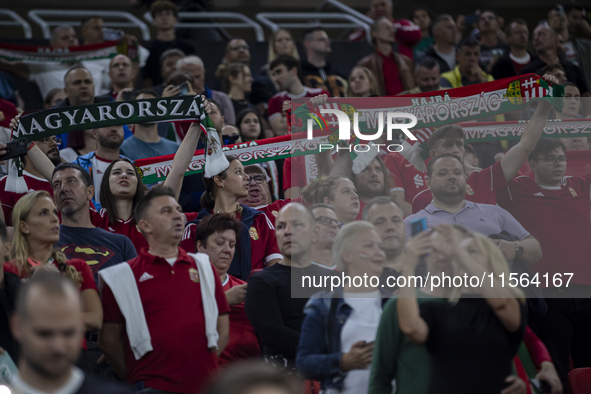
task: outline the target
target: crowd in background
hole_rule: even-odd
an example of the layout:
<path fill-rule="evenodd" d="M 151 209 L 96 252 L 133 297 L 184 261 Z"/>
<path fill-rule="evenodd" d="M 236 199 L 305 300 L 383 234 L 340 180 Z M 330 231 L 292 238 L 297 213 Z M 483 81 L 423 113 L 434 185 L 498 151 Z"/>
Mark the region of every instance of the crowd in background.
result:
<path fill-rule="evenodd" d="M 399 18 L 392 0 L 368 0 L 373 53 L 359 59 L 347 76 L 337 71 L 328 33 L 320 24 L 301 33 L 302 54 L 291 32 L 282 28 L 271 34 L 265 66 L 252 70 L 249 42 L 237 36 L 228 41 L 216 70 L 207 70 L 189 33 L 177 33 L 179 5 L 167 0 L 131 2 L 149 6 L 157 36 L 138 45 L 137 58 L 123 54 L 75 63 L 31 63 L 0 58 L 0 155 L 27 104 L 13 86 L 14 77 L 35 82 L 43 98 L 45 109 L 174 96 L 203 96 L 205 110 L 223 145 L 262 140 L 297 132 L 291 120 L 291 99 L 310 98 L 311 107 L 323 105 L 335 97 L 377 97 L 436 92 L 536 72 L 549 86 L 564 85 L 562 111 L 541 100 L 523 110 L 504 114 L 504 120 L 529 121 L 519 140 L 466 144 L 464 130 L 457 123 L 440 127 L 429 137 L 424 173 L 398 153 L 380 151 L 363 170 L 354 172 L 350 152 L 295 157 L 244 166 L 237 156 L 227 155 L 228 167 L 214 176 L 184 175 L 196 150 L 204 147 L 199 121 L 128 124 L 58 134 L 32 142 L 21 162 L 28 193 L 9 191 L 10 175 L 0 179 L 0 306 L 0 353 L 7 353 L 19 368 L 8 384 L 15 393 L 301 393 L 542 393 L 580 393 L 574 372 L 591 367 L 591 271 L 586 264 L 591 253 L 591 151 L 587 137 L 543 138 L 546 120 L 591 118 L 591 26 L 584 6 L 558 5 L 549 8 L 546 19 L 533 27 L 518 15 L 501 16 L 485 8 L 467 15 L 434 14 L 426 7 L 417 7 L 408 18 Z M 55 27 L 49 42 L 53 48 L 105 43 L 109 34 L 101 17 L 88 17 L 77 31 L 69 25 Z M 480 288 L 444 286 L 435 289 L 393 285 L 391 279 L 427 274 L 493 276 Z M 173 164 L 163 184 L 145 186 L 135 160 L 175 154 Z M 379 282 L 356 286 L 344 284 L 336 289 L 301 288 L 302 278 L 329 278 L 342 275 L 379 277 Z M 515 274 L 551 278 L 548 286 L 503 286 L 499 278 Z M 351 30 L 348 41 L 364 40 L 365 30 Z M 316 179 L 308 178 L 309 159 L 318 167 Z M 198 10 L 209 9 L 209 1 L 194 2 Z M 211 87 L 206 82 L 206 71 L 216 76 Z M 137 38 L 126 34 L 119 38 L 138 44 Z M 565 273 L 574 273 L 567 287 Z"/>

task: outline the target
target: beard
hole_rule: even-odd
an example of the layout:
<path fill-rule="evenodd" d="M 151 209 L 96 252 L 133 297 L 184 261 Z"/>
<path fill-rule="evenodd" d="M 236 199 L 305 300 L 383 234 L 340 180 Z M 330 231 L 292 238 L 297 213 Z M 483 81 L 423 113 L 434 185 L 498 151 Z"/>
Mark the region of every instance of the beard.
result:
<path fill-rule="evenodd" d="M 123 142 L 123 138 L 116 140 L 117 141 L 109 139 L 111 138 L 100 136 L 99 134 L 98 140 L 99 144 L 103 147 L 109 149 L 117 149 L 121 146 Z"/>
<path fill-rule="evenodd" d="M 384 195 L 383 192 L 384 186 L 383 182 L 378 185 L 374 185 L 369 183 L 365 183 L 367 184 L 359 185 L 358 191 L 358 195 L 361 197 L 372 198 Z"/>
<path fill-rule="evenodd" d="M 446 185 L 440 188 L 431 189 L 433 196 L 438 200 L 442 202 L 451 204 L 458 203 L 463 200 L 466 192 L 466 187 L 464 183 L 463 187 L 461 184 L 457 184 L 459 189 L 456 191 L 446 191 Z"/>
<path fill-rule="evenodd" d="M 48 157 L 51 162 L 56 166 L 62 163 L 61 157 L 60 157 L 58 149 L 53 149 L 48 152 Z"/>

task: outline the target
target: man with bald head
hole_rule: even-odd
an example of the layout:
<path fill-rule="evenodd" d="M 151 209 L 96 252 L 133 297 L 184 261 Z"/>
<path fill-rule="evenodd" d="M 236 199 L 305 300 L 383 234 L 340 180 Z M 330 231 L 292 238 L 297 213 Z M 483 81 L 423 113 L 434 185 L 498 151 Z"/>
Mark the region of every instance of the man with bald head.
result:
<path fill-rule="evenodd" d="M 78 289 L 67 279 L 56 271 L 37 272 L 18 292 L 16 303 L 16 310 L 11 320 L 12 331 L 21 348 L 21 355 L 18 367 L 20 373 L 11 379 L 10 385 L 13 392 L 30 394 L 35 393 L 58 393 L 90 394 L 107 392 L 118 394 L 131 393 L 131 390 L 109 382 L 102 382 L 90 375 L 86 374 L 74 365 L 79 355 L 80 347 L 84 334 L 82 304 Z"/>
<path fill-rule="evenodd" d="M 134 82 L 137 76 L 137 70 L 134 66 L 132 60 L 124 54 L 118 54 L 110 60 L 108 75 L 111 81 L 110 92 L 100 96 L 112 100 L 121 101 L 129 98 L 125 94 L 127 91 L 131 97 L 134 87 Z"/>

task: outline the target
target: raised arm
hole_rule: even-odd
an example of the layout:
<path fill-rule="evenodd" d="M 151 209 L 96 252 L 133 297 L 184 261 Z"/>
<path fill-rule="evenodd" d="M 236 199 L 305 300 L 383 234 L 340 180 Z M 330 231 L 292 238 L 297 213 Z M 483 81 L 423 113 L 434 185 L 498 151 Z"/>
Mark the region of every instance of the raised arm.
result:
<path fill-rule="evenodd" d="M 398 319 L 401 331 L 406 334 L 409 340 L 416 344 L 424 344 L 427 340 L 429 333 L 429 328 L 425 320 L 421 317 L 416 296 L 415 280 L 407 280 L 407 286 L 401 287 L 398 299 Z M 407 246 L 405 260 L 402 275 L 408 278 L 415 275 L 415 270 L 419 262 L 420 257 L 429 252 L 430 246 L 430 233 L 422 232 L 409 240 Z"/>
<path fill-rule="evenodd" d="M 527 160 L 529 155 L 533 150 L 539 139 L 543 133 L 543 130 L 549 115 L 551 107 L 550 103 L 546 101 L 541 101 L 523 133 L 519 142 L 515 146 L 508 150 L 501 160 L 501 165 L 507 182 L 510 182 L 516 176 L 523 165 Z M 542 78 L 551 86 L 558 83 L 556 78 L 546 73 Z"/>
<path fill-rule="evenodd" d="M 179 198 L 185 174 L 186 171 L 195 153 L 201 132 L 200 122 L 194 122 L 190 127 L 178 150 L 174 157 L 172 168 L 164 183 L 164 187 L 170 187 L 174 192 L 177 199 Z"/>
<path fill-rule="evenodd" d="M 5 71 L 12 74 L 25 79 L 29 79 L 30 74 L 30 70 L 27 64 L 22 62 L 14 61 L 9 61 L 0 59 L 0 70 Z"/>

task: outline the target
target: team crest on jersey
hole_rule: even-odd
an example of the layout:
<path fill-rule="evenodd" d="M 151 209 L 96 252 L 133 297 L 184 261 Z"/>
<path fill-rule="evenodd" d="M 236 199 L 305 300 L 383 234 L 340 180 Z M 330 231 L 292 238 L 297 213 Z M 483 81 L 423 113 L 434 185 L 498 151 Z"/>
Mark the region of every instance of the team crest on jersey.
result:
<path fill-rule="evenodd" d="M 5 120 L 5 116 L 3 111 L 0 111 L 0 121 L 4 121 Z"/>
<path fill-rule="evenodd" d="M 571 187 L 569 187 L 569 190 L 573 197 L 577 197 L 578 195 L 575 190 Z"/>
<path fill-rule="evenodd" d="M 252 226 L 249 230 L 250 237 L 255 241 L 259 239 L 259 236 L 257 230 L 253 227 Z"/>
<path fill-rule="evenodd" d="M 278 212 L 275 210 L 273 210 L 272 213 L 276 218 L 278 216 Z"/>
<path fill-rule="evenodd" d="M 199 283 L 199 275 L 198 270 L 194 269 L 195 268 L 190 268 L 189 271 L 189 273 L 191 281 L 196 282 L 194 283 Z"/>
<path fill-rule="evenodd" d="M 467 184 L 466 187 L 466 194 L 470 195 L 470 196 L 474 195 L 474 191 L 471 187 L 471 186 Z"/>

